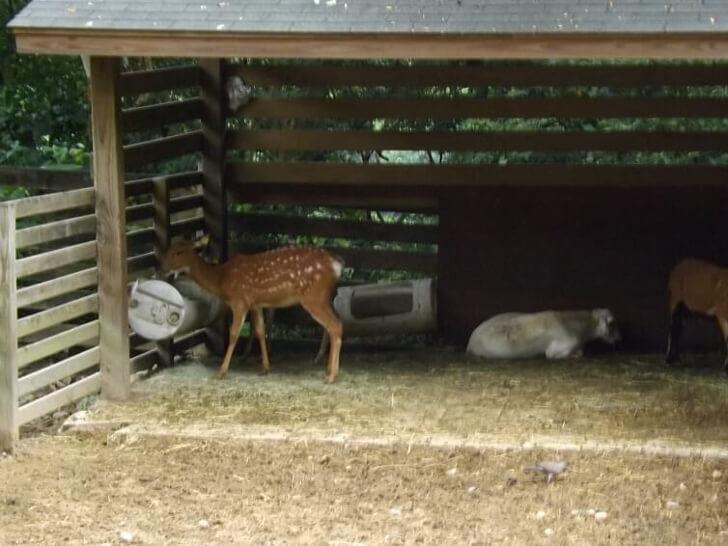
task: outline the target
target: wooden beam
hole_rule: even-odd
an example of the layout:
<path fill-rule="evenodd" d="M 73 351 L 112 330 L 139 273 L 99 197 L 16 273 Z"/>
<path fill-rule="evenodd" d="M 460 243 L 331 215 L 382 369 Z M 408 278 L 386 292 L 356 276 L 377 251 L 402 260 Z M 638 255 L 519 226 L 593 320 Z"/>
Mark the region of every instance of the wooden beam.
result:
<path fill-rule="evenodd" d="M 23 406 L 19 410 L 19 420 L 22 425 L 36 418 L 40 417 L 61 407 L 72 403 L 80 399 L 95 393 L 102 387 L 103 379 L 102 373 L 97 372 L 45 396 L 37 399 Z"/>
<path fill-rule="evenodd" d="M 379 186 L 375 192 L 365 185 L 343 185 L 335 186 L 328 184 L 301 184 L 271 183 L 256 184 L 249 181 L 238 181 L 232 174 L 228 181 L 229 192 L 236 202 L 242 203 L 308 206 L 320 206 L 352 208 L 370 208 L 386 211 L 431 213 L 437 211 L 438 205 L 437 189 L 432 187 L 409 187 L 394 185 L 387 187 Z"/>
<path fill-rule="evenodd" d="M 40 341 L 18 348 L 18 370 L 22 369 L 32 363 L 42 358 L 53 355 L 61 351 L 77 346 L 82 345 L 97 338 L 99 334 L 99 321 L 95 320 L 45 338 Z M 128 354 L 126 359 L 128 363 Z"/>
<path fill-rule="evenodd" d="M 119 91 L 122 96 L 133 96 L 145 93 L 165 91 L 191 87 L 196 87 L 199 83 L 199 67 L 193 66 L 181 66 L 122 73 L 120 77 Z"/>
<path fill-rule="evenodd" d="M 19 393 L 20 397 L 45 387 L 57 381 L 67 378 L 99 363 L 99 351 L 98 347 L 94 347 L 44 368 L 26 375 L 21 378 L 18 383 Z"/>
<path fill-rule="evenodd" d="M 103 396 L 110 399 L 123 400 L 129 397 L 131 372 L 128 331 L 127 261 L 123 156 L 120 123 L 120 99 L 118 87 L 120 64 L 119 58 L 91 57 L 90 97 L 92 106 L 93 160 L 96 195 L 99 316 L 100 329 L 99 334 L 101 385 Z"/>
<path fill-rule="evenodd" d="M 17 50 L 22 53 L 67 54 L 176 57 L 182 52 L 188 57 L 297 58 L 320 59 L 556 59 L 728 59 L 728 32 L 563 33 L 460 34 L 414 33 L 405 34 L 389 33 L 259 33 L 196 31 L 188 32 L 78 29 L 19 29 L 14 29 Z"/>
<path fill-rule="evenodd" d="M 230 64 L 226 65 L 226 76 L 238 75 L 249 84 L 259 86 L 294 86 L 314 88 L 347 87 L 390 87 L 473 86 L 484 87 L 493 86 L 536 87 L 597 86 L 617 88 L 643 88 L 649 86 L 728 86 L 728 67 L 725 63 L 705 65 L 679 64 L 655 64 L 594 66 L 584 65 L 557 65 L 529 62 L 503 64 L 487 60 L 471 61 L 466 64 L 409 64 L 399 65 L 349 64 L 345 66 L 335 63 L 310 65 L 294 64 L 272 64 L 268 65 Z"/>
<path fill-rule="evenodd" d="M 34 215 L 55 212 L 72 208 L 83 207 L 92 207 L 95 202 L 94 190 L 91 188 L 74 190 L 26 198 L 17 201 L 16 208 L 17 214 L 17 218 L 21 218 Z"/>
<path fill-rule="evenodd" d="M 225 171 L 226 105 L 224 71 L 225 61 L 221 59 L 202 59 L 200 63 L 201 75 L 201 97 L 203 102 L 202 125 L 202 132 L 204 136 L 202 152 L 202 170 L 204 179 L 203 194 L 204 203 L 203 210 L 206 232 L 210 237 L 209 256 L 223 263 L 228 257 L 228 210 Z M 227 326 L 225 319 L 221 319 L 206 329 L 208 346 L 217 354 L 224 352 Z"/>
<path fill-rule="evenodd" d="M 292 129 L 287 130 L 269 129 L 248 130 L 241 129 L 228 132 L 228 149 L 291 151 L 339 150 L 418 150 L 461 151 L 525 151 L 548 152 L 593 151 L 618 152 L 641 151 L 728 151 L 728 131 L 579 131 L 567 132 L 545 131 L 485 131 L 481 132 L 411 131 L 339 131 Z"/>
<path fill-rule="evenodd" d="M 38 254 L 17 260 L 17 277 L 21 278 L 79 262 L 94 259 L 97 252 L 97 242 L 93 240 L 51 251 Z"/>
<path fill-rule="evenodd" d="M 63 295 L 78 290 L 96 285 L 98 281 L 98 272 L 97 267 L 92 267 L 50 280 L 19 289 L 17 292 L 17 300 L 19 308 L 27 307 L 39 302 Z"/>
<path fill-rule="evenodd" d="M 0 204 L 0 451 L 12 451 L 18 440 L 18 384 L 17 323 L 17 286 L 15 268 L 16 257 L 15 240 L 16 216 L 15 205 L 11 204 Z"/>
<path fill-rule="evenodd" d="M 513 98 L 505 97 L 456 99 L 438 98 L 409 98 L 391 97 L 360 99 L 356 98 L 334 99 L 305 97 L 287 98 L 260 97 L 241 108 L 240 113 L 245 118 L 318 119 L 430 119 L 445 120 L 475 118 L 502 119 L 513 118 L 636 118 L 723 118 L 728 108 L 728 99 L 720 98 L 630 97 L 563 97 L 555 98 L 533 97 Z"/>
<path fill-rule="evenodd" d="M 201 146 L 202 138 L 201 132 L 196 130 L 171 136 L 124 146 L 125 164 L 126 170 L 133 170 L 142 166 L 198 152 Z"/>
<path fill-rule="evenodd" d="M 359 239 L 370 241 L 389 241 L 407 243 L 438 244 L 438 225 L 408 224 L 330 219 L 324 218 L 308 218 L 300 216 L 273 214 L 251 214 L 231 213 L 230 220 L 231 229 L 248 234 L 284 234 L 294 236 L 302 235 L 332 238 Z"/>
<path fill-rule="evenodd" d="M 153 223 L 155 234 L 155 240 L 154 249 L 156 260 L 157 269 L 161 270 L 161 266 L 164 255 L 169 246 L 171 238 L 170 229 L 170 192 L 166 180 L 162 179 L 154 179 L 153 186 L 152 202 L 154 209 Z M 173 343 L 172 339 L 158 341 L 156 344 L 156 350 L 161 367 L 170 367 L 174 364 Z"/>
<path fill-rule="evenodd" d="M 164 126 L 187 121 L 199 119 L 202 109 L 202 103 L 199 98 L 188 99 L 126 109 L 123 112 L 121 119 L 125 133 L 145 130 L 159 129 Z"/>
<path fill-rule="evenodd" d="M 512 165 L 474 164 L 461 165 L 455 164 L 435 165 L 399 164 L 392 165 L 372 164 L 367 165 L 339 163 L 306 162 L 254 163 L 229 163 L 227 169 L 232 185 L 244 180 L 246 185 L 272 186 L 309 185 L 318 187 L 328 185 L 333 187 L 358 186 L 387 190 L 397 186 L 413 192 L 427 188 L 446 190 L 453 187 L 495 187 L 512 185 L 526 187 L 596 187 L 606 185 L 625 188 L 638 187 L 728 187 L 728 167 L 708 165 L 586 165 L 530 164 Z"/>
<path fill-rule="evenodd" d="M 51 169 L 31 168 L 0 166 L 0 186 L 14 186 L 30 188 L 49 189 L 60 191 L 71 189 L 84 188 L 91 186 L 92 182 L 88 172 L 62 169 Z"/>

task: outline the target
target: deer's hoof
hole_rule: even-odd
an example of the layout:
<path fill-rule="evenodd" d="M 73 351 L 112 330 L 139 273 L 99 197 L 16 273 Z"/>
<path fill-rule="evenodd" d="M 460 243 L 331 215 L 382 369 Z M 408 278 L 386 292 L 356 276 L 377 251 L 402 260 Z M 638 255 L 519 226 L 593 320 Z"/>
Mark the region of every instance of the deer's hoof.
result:
<path fill-rule="evenodd" d="M 225 377 L 227 373 L 227 372 L 220 371 L 216 374 L 216 378 L 219 380 L 223 380 Z"/>
<path fill-rule="evenodd" d="M 260 376 L 264 376 L 269 374 L 270 373 L 270 369 L 260 367 L 262 368 L 258 368 L 257 373 Z"/>
<path fill-rule="evenodd" d="M 335 382 L 336 376 L 332 375 L 325 375 L 325 383 L 328 384 L 332 384 Z"/>

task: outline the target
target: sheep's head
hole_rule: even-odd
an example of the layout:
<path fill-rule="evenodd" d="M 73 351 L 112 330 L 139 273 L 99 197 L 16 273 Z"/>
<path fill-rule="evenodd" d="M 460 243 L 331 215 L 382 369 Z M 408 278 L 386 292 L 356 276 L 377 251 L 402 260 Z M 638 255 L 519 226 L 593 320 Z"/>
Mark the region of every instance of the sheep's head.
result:
<path fill-rule="evenodd" d="M 621 338 L 616 322 L 612 313 L 609 309 L 596 309 L 591 312 L 596 322 L 595 331 L 595 337 L 603 340 L 608 343 L 613 344 L 619 341 Z"/>

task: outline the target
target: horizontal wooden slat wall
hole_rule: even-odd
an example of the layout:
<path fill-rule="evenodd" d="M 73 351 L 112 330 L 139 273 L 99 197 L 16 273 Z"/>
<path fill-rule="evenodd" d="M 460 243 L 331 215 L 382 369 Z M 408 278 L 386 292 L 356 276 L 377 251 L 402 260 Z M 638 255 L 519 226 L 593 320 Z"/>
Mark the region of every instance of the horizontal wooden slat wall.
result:
<path fill-rule="evenodd" d="M 474 188 L 527 187 L 577 187 L 668 188 L 686 185 L 723 186 L 728 179 L 728 129 L 723 122 L 728 112 L 728 64 L 651 63 L 598 65 L 545 62 L 413 62 L 409 63 L 253 61 L 226 65 L 226 77 L 241 77 L 253 90 L 253 99 L 229 120 L 227 185 L 236 201 L 255 205 L 254 211 L 265 213 L 271 204 L 343 206 L 435 213 L 443 195 Z M 366 239 L 371 226 L 257 217 L 245 221 L 245 214 L 232 223 L 246 232 L 266 231 L 291 236 L 306 233 L 320 237 L 341 235 L 344 224 L 349 239 Z M 421 273 L 428 269 L 420 257 L 399 262 Z M 401 249 L 388 247 L 392 260 L 400 260 Z M 381 265 L 382 261 L 364 256 L 359 263 Z"/>
<path fill-rule="evenodd" d="M 200 123 L 202 112 L 202 101 L 200 97 L 200 68 L 195 65 L 123 73 L 119 84 L 123 103 L 122 124 L 124 135 L 124 155 L 127 179 L 138 173 L 148 171 L 159 172 L 160 168 L 168 174 L 131 179 L 126 182 L 127 210 L 127 238 L 129 261 L 129 274 L 131 278 L 149 278 L 155 274 L 158 264 L 156 251 L 159 245 L 157 220 L 159 204 L 155 202 L 155 186 L 160 184 L 168 190 L 168 200 L 164 203 L 165 231 L 171 236 L 189 236 L 204 228 L 202 209 L 203 204 L 202 175 L 197 169 L 198 156 L 204 146 Z M 131 349 L 132 369 L 136 371 L 167 363 L 167 355 L 157 353 L 160 347 L 132 334 Z M 189 339 L 196 343 L 181 346 L 192 346 L 201 342 L 200 335 Z"/>

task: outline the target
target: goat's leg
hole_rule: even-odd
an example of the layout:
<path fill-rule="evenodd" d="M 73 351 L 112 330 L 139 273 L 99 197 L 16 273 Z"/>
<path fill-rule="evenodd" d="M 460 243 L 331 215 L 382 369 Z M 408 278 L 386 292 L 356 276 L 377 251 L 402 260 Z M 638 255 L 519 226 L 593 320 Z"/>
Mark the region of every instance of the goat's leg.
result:
<path fill-rule="evenodd" d="M 233 317 L 229 332 L 228 346 L 224 360 L 218 372 L 218 378 L 223 379 L 228 371 L 230 364 L 239 336 L 240 327 L 244 321 L 247 312 L 247 308 L 238 308 L 233 310 Z"/>
<path fill-rule="evenodd" d="M 255 308 L 252 313 L 254 332 L 259 342 L 262 362 L 261 368 L 259 370 L 259 374 L 264 375 L 270 373 L 270 364 L 267 350 L 266 339 L 266 329 L 264 313 L 263 309 L 259 308 Z"/>
<path fill-rule="evenodd" d="M 666 356 L 666 361 L 668 365 L 673 365 L 679 361 L 680 344 L 680 340 L 682 332 L 684 310 L 682 302 L 671 305 L 670 329 L 668 337 Z"/>
<path fill-rule="evenodd" d="M 326 383 L 333 383 L 338 373 L 340 352 L 342 341 L 342 333 L 343 329 L 341 321 L 337 316 L 328 300 L 323 301 L 319 300 L 305 300 L 300 303 L 308 311 L 312 317 L 324 327 L 329 337 L 330 346 L 325 378 Z"/>

